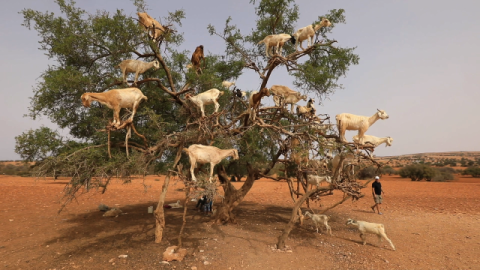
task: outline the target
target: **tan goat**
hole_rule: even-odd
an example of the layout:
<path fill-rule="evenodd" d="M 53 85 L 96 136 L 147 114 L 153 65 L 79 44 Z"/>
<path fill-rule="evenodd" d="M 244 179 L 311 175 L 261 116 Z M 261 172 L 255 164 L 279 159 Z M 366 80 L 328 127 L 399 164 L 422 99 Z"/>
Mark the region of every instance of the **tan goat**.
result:
<path fill-rule="evenodd" d="M 139 13 L 141 12 L 137 13 L 137 14 L 139 18 L 139 25 L 145 29 L 148 33 L 151 38 L 155 41 L 157 41 L 159 37 L 163 35 L 165 32 L 165 28 L 157 21 L 148 14 L 146 13 Z"/>
<path fill-rule="evenodd" d="M 213 146 L 208 146 L 197 144 L 192 144 L 188 149 L 184 147 L 183 151 L 189 155 L 189 159 L 191 166 L 190 170 L 192 177 L 192 182 L 197 180 L 194 174 L 194 170 L 197 164 L 203 164 L 210 163 L 210 173 L 209 182 L 212 183 L 213 173 L 214 167 L 219 163 L 226 157 L 231 157 L 235 160 L 239 158 L 237 149 L 227 149 L 223 150 Z"/>
<path fill-rule="evenodd" d="M 279 34 L 275 35 L 269 35 L 265 37 L 262 41 L 258 42 L 258 44 L 265 43 L 265 49 L 267 58 L 269 56 L 270 48 L 272 48 L 272 55 L 270 56 L 273 56 L 273 48 L 275 45 L 276 49 L 276 51 L 277 55 L 280 51 L 280 55 L 281 54 L 284 43 L 290 40 L 294 45 L 295 43 L 295 39 L 292 35 L 288 34 Z"/>
<path fill-rule="evenodd" d="M 305 27 L 299 29 L 293 36 L 296 40 L 296 42 L 295 49 L 298 50 L 298 44 L 302 48 L 300 49 L 305 50 L 302 45 L 303 41 L 307 39 L 307 48 L 313 45 L 315 32 L 316 33 L 320 28 L 324 27 L 328 27 L 332 25 L 331 24 L 329 20 L 325 18 L 322 18 L 321 22 L 314 27 L 311 25 L 309 25 Z"/>
<path fill-rule="evenodd" d="M 118 65 L 116 67 L 120 68 L 122 72 L 123 76 L 123 80 L 127 85 L 127 82 L 126 77 L 128 73 L 135 73 L 135 76 L 133 85 L 136 85 L 138 78 L 139 74 L 142 74 L 148 70 L 153 67 L 155 70 L 159 69 L 159 61 L 155 60 L 151 62 L 145 62 L 140 60 L 128 59 L 130 60 L 125 60 L 123 61 Z"/>
<path fill-rule="evenodd" d="M 127 108 L 133 110 L 129 120 L 132 121 L 135 114 L 139 105 L 142 100 L 148 100 L 138 88 L 126 88 L 124 89 L 115 89 L 100 93 L 89 93 L 89 92 L 82 94 L 81 99 L 84 107 L 90 107 L 92 101 L 96 101 L 106 106 L 114 111 L 114 116 L 113 125 L 117 127 L 121 124 L 120 116 L 119 116 L 121 108 Z"/>
<path fill-rule="evenodd" d="M 273 99 L 275 103 L 276 106 L 283 106 L 283 104 L 291 104 L 291 113 L 294 113 L 293 109 L 295 104 L 299 101 L 302 100 L 307 100 L 307 96 L 305 95 L 301 95 L 300 93 L 293 90 L 286 86 L 278 85 L 274 85 L 270 88 L 270 92 L 274 95 Z"/>
<path fill-rule="evenodd" d="M 249 99 L 249 103 L 251 108 L 252 116 L 253 121 L 255 118 L 256 113 L 260 105 L 260 103 L 261 99 L 265 96 L 270 96 L 270 91 L 267 89 L 269 88 L 262 88 L 260 92 L 256 91 L 253 91 L 250 96 Z"/>

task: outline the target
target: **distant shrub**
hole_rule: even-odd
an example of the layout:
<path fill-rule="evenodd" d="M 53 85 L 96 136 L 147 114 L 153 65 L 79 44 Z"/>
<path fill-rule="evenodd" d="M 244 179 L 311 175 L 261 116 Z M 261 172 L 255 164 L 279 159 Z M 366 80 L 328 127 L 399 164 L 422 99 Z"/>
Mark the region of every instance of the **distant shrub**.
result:
<path fill-rule="evenodd" d="M 376 173 L 377 169 L 375 167 L 371 166 L 367 167 L 366 167 L 359 171 L 358 176 L 359 179 L 370 179 L 376 176 L 377 172 Z"/>
<path fill-rule="evenodd" d="M 468 167 L 468 168 L 464 170 L 462 174 L 465 175 L 471 175 L 472 177 L 479 178 L 480 176 L 480 167 L 476 166 L 472 167 Z"/>
<path fill-rule="evenodd" d="M 390 166 L 387 165 L 387 166 L 382 167 L 381 169 L 381 173 L 384 174 L 392 175 L 393 174 L 397 174 L 398 172 Z"/>
<path fill-rule="evenodd" d="M 404 178 L 409 178 L 413 181 L 420 181 L 425 179 L 427 181 L 442 181 L 453 180 L 454 178 L 453 174 L 455 173 L 455 169 L 447 167 L 443 168 L 434 168 L 424 164 L 415 164 L 413 165 L 409 165 L 403 168 L 399 172 L 400 176 Z"/>

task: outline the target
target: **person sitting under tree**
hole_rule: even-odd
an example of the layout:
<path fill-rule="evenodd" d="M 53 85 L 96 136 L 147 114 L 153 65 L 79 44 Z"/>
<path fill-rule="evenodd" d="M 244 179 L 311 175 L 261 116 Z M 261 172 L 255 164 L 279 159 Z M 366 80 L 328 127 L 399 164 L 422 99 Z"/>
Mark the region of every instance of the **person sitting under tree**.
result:
<path fill-rule="evenodd" d="M 382 199 L 382 194 L 386 194 L 385 193 L 382 188 L 381 184 L 379 181 L 380 177 L 376 175 L 375 180 L 372 184 L 372 193 L 375 203 L 371 208 L 375 214 L 375 206 L 377 209 L 377 211 L 379 215 L 383 215 L 382 214 L 380 211 L 380 204 L 382 204 L 383 198 Z"/>

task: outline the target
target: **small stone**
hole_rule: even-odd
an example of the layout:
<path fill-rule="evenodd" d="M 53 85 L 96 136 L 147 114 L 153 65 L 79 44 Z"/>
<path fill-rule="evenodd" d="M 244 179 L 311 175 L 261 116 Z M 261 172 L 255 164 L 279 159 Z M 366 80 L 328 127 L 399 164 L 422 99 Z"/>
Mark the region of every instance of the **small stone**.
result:
<path fill-rule="evenodd" d="M 10 222 L 13 222 L 15 220 L 13 219 L 9 219 Z"/>
<path fill-rule="evenodd" d="M 195 266 L 193 266 L 192 265 L 191 270 L 197 270 L 197 267 Z"/>
<path fill-rule="evenodd" d="M 199 250 L 200 253 L 201 251 L 201 253 L 205 251 L 203 250 Z"/>
<path fill-rule="evenodd" d="M 118 258 L 126 258 L 129 256 L 127 255 L 119 255 Z"/>
<path fill-rule="evenodd" d="M 204 265 L 209 265 L 212 264 L 208 261 L 204 261 Z"/>

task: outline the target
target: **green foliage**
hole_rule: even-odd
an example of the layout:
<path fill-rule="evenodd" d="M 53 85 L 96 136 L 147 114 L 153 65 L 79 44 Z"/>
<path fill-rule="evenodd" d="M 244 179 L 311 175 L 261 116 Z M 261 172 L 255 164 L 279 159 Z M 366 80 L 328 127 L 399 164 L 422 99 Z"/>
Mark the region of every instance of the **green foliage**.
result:
<path fill-rule="evenodd" d="M 52 131 L 49 127 L 41 127 L 36 130 L 32 130 L 32 129 L 27 132 L 15 137 L 16 143 L 15 152 L 20 155 L 22 159 L 29 162 L 42 160 L 46 158 L 50 155 L 57 155 L 63 143 L 62 138 L 56 131 Z"/>
<path fill-rule="evenodd" d="M 468 168 L 464 170 L 462 174 L 465 175 L 471 175 L 472 177 L 479 178 L 480 176 L 480 168 L 479 166 L 476 166 L 472 167 L 468 167 Z"/>
<path fill-rule="evenodd" d="M 200 75 L 191 69 L 187 70 L 192 52 L 175 50 L 184 40 L 180 27 L 185 16 L 183 10 L 171 12 L 162 21 L 164 25 L 171 25 L 172 32 L 166 35 L 159 44 L 155 44 L 131 16 L 132 11 L 115 10 L 112 14 L 102 10 L 91 15 L 71 1 L 58 0 L 60 14 L 25 9 L 21 12 L 24 17 L 24 26 L 37 31 L 40 37 L 40 47 L 54 64 L 46 68 L 34 90 L 29 115 L 34 119 L 40 116 L 46 116 L 54 123 L 70 132 L 68 139 L 59 137 L 55 132 L 47 129 L 32 131 L 17 137 L 17 151 L 25 160 L 38 160 L 35 170 L 36 175 L 55 174 L 61 169 L 61 174 L 72 177 L 67 194 L 72 197 L 81 186 L 105 188 L 111 177 L 118 176 L 128 181 L 132 175 L 142 175 L 149 173 L 170 171 L 176 155 L 180 149 L 195 143 L 213 145 L 223 149 L 234 148 L 238 150 L 240 159 L 234 162 L 225 159 L 221 164 L 232 174 L 238 177 L 245 175 L 247 162 L 267 175 L 276 164 L 279 157 L 288 155 L 287 143 L 299 120 L 288 115 L 266 121 L 269 126 L 248 125 L 248 121 L 242 115 L 247 108 L 245 102 L 234 98 L 231 91 L 225 91 L 219 100 L 222 112 L 218 118 L 208 117 L 200 119 L 198 108 L 184 98 L 182 90 L 194 90 L 198 93 L 214 88 L 222 89 L 221 81 L 239 78 L 246 69 L 253 69 L 259 76 L 262 87 L 276 82 L 269 82 L 270 75 L 278 67 L 286 66 L 295 85 L 299 88 L 326 98 L 341 86 L 338 82 L 339 78 L 346 75 L 350 65 L 358 64 L 359 56 L 354 54 L 354 48 L 345 48 L 333 46 L 329 37 L 334 28 L 322 29 L 319 34 L 325 40 L 320 44 L 316 44 L 312 53 L 302 55 L 285 63 L 272 64 L 263 54 L 264 46 L 256 44 L 267 35 L 282 33 L 294 33 L 299 16 L 298 7 L 293 0 L 273 0 L 251 1 L 256 7 L 257 27 L 244 36 L 228 17 L 222 32 L 218 33 L 212 25 L 207 28 L 210 34 L 220 37 L 225 43 L 225 54 L 205 54 L 205 64 Z M 160 70 L 151 69 L 142 74 L 137 86 L 148 98 L 139 108 L 133 122 L 137 131 L 145 136 L 147 143 L 133 133 L 129 143 L 131 147 L 130 158 L 125 155 L 125 130 L 112 131 L 110 135 L 111 159 L 107 151 L 107 133 L 103 132 L 112 117 L 112 110 L 94 101 L 89 109 L 82 106 L 80 96 L 86 92 L 102 92 L 114 88 L 125 88 L 120 70 L 116 66 L 123 60 L 134 58 L 148 62 L 154 60 L 160 61 Z M 331 11 L 311 21 L 320 21 L 321 17 L 326 17 L 334 24 L 345 23 L 344 11 L 340 9 Z M 139 12 L 145 10 L 146 4 L 141 0 L 134 0 L 133 4 Z M 299 168 L 287 164 L 286 173 L 294 176 Z M 308 133 L 309 140 L 318 139 L 320 145 L 323 137 Z M 182 154 L 180 163 L 189 168 L 188 158 Z M 294 53 L 294 47 L 288 44 L 284 49 L 288 53 Z M 305 144 L 303 149 L 315 151 L 313 144 Z M 213 111 L 212 106 L 206 106 L 206 112 L 210 117 Z M 321 145 L 317 151 L 322 152 Z"/>

